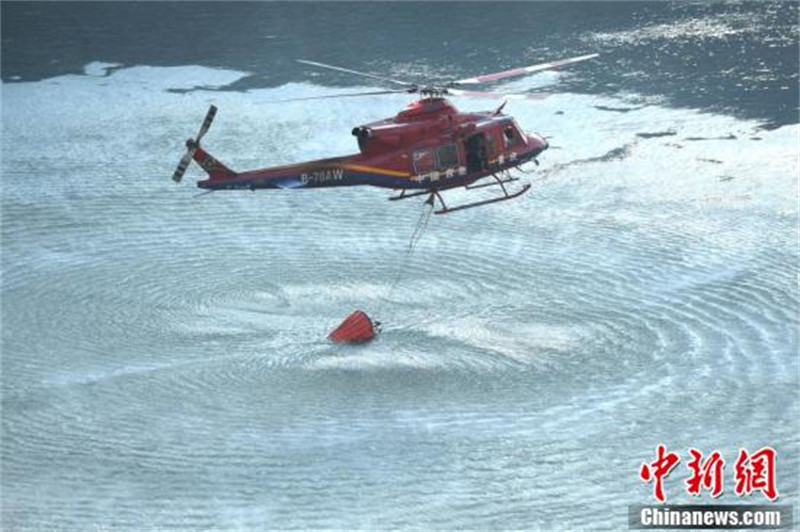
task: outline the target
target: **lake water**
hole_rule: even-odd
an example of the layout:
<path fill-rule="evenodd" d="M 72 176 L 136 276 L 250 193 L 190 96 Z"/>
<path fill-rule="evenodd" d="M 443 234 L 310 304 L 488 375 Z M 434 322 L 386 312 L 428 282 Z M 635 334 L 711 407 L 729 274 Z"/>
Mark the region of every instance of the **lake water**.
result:
<path fill-rule="evenodd" d="M 659 442 L 688 460 L 687 449 L 720 450 L 728 463 L 721 503 L 744 502 L 733 494 L 733 464 L 740 447 L 777 449 L 779 502 L 799 510 L 800 398 L 798 351 L 798 4 L 789 2 L 693 3 L 299 3 L 2 3 L 2 526 L 4 530 L 259 530 L 263 529 L 614 530 L 626 529 L 628 505 L 653 503 L 652 488 L 637 477 L 640 465 L 653 460 Z M 366 187 L 305 191 L 219 193 L 198 197 L 193 182 L 205 174 L 193 165 L 180 187 L 168 179 L 211 103 L 220 109 L 203 145 L 235 171 L 356 152 L 351 127 L 393 115 L 412 100 L 407 95 L 274 105 L 269 101 L 381 87 L 354 77 L 296 64 L 300 57 L 412 80 L 460 78 L 595 51 L 597 60 L 496 85 L 494 91 L 548 91 L 548 99 L 505 106 L 524 128 L 547 136 L 552 148 L 541 156 L 531 191 L 519 200 L 432 218 L 412 257 L 405 251 L 423 201 L 387 202 L 388 191 Z M 324 336 L 356 307 L 384 322 L 383 334 L 363 347 L 331 345 Z M 682 487 L 688 471 L 683 463 L 665 482 L 669 503 L 697 503 Z M 456 99 L 460 110 L 487 110 L 497 102 Z M 455 202 L 477 197 L 456 190 L 447 195 Z"/>

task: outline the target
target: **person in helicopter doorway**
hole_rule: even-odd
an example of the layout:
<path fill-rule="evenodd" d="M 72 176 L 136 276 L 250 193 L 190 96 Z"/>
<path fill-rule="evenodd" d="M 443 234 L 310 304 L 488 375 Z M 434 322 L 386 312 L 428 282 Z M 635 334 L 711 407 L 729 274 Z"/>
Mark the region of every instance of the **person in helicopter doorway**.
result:
<path fill-rule="evenodd" d="M 474 173 L 483 171 L 488 168 L 488 149 L 485 136 L 482 132 L 470 137 L 466 143 L 466 153 L 467 169 L 469 173 Z"/>

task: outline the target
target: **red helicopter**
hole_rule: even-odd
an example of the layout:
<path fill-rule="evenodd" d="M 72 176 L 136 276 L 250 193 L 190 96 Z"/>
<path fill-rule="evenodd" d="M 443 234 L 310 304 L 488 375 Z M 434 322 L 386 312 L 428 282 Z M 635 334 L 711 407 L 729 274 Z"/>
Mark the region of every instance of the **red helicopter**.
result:
<path fill-rule="evenodd" d="M 394 117 L 356 127 L 352 131 L 361 150 L 356 154 L 236 173 L 200 147 L 200 141 L 209 129 L 217 110 L 216 106 L 211 106 L 195 139 L 186 140 L 186 151 L 173 176 L 173 181 L 180 182 L 192 158 L 208 174 L 208 178 L 197 183 L 199 187 L 211 191 L 224 190 L 289 189 L 368 185 L 400 191 L 390 201 L 425 195 L 430 206 L 436 198 L 442 207 L 434 213 L 441 214 L 516 198 L 529 190 L 530 183 L 510 193 L 505 185 L 520 178 L 510 176 L 508 171 L 532 160 L 549 147 L 547 141 L 538 134 L 523 132 L 513 118 L 502 113 L 505 101 L 492 112 L 461 113 L 444 97 L 449 96 L 490 97 L 512 99 L 541 99 L 545 94 L 506 94 L 467 91 L 458 87 L 485 83 L 555 68 L 595 58 L 599 54 L 592 54 L 453 81 L 440 85 L 421 85 L 312 61 L 297 60 L 304 64 L 362 76 L 400 87 L 396 89 L 289 99 L 281 102 L 402 93 L 417 94 L 421 96 Z M 500 185 L 504 195 L 448 208 L 440 192 L 462 186 L 468 189 Z M 493 180 L 479 185 L 473 183 L 485 178 Z"/>

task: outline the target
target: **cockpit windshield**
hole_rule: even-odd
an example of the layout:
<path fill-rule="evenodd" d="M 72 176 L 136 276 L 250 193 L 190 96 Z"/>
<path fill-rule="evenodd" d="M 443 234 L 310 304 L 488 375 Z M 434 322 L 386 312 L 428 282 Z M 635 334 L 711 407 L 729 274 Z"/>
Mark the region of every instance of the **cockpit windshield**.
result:
<path fill-rule="evenodd" d="M 505 143 L 506 148 L 510 148 L 523 143 L 523 137 L 516 123 L 512 121 L 505 126 L 503 130 L 503 136 Z"/>

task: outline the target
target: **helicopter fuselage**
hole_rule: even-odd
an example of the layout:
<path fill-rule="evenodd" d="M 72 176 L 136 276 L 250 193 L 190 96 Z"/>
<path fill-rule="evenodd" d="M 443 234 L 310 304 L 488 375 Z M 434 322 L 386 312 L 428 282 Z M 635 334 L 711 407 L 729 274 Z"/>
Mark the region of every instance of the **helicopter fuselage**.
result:
<path fill-rule="evenodd" d="M 209 178 L 198 182 L 200 188 L 211 190 L 293 189 L 367 185 L 398 190 L 419 189 L 435 191 L 468 185 L 478 180 L 532 160 L 549 146 L 540 135 L 523 132 L 513 118 L 500 112 L 460 113 L 447 99 L 435 97 L 415 101 L 394 117 L 354 128 L 351 133 L 358 139 L 359 153 L 351 155 L 236 173 L 228 169 L 199 146 L 194 147 L 193 159 L 209 173 Z"/>

